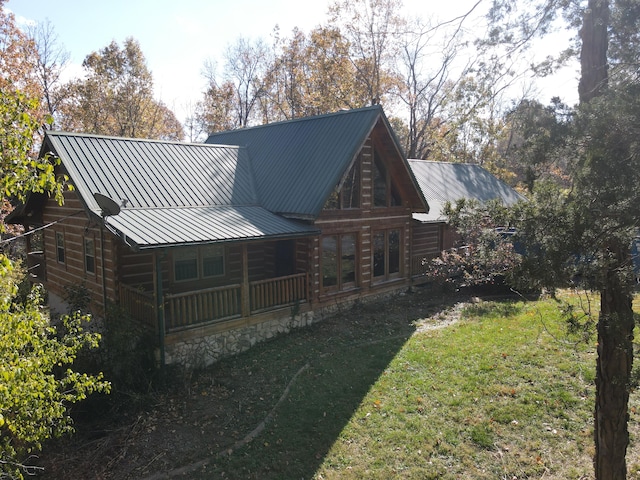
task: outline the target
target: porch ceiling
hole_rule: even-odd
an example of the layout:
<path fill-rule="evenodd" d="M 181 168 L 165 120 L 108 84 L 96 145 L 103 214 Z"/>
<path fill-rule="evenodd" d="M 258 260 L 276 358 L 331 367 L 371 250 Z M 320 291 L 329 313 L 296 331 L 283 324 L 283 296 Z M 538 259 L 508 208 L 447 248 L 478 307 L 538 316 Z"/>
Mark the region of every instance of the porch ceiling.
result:
<path fill-rule="evenodd" d="M 258 239 L 266 239 L 313 235 L 319 233 L 316 228 L 278 216 L 259 206 L 209 206 L 205 207 L 151 208 L 124 209 L 116 216 L 106 217 L 105 224 L 134 249 L 145 249 L 176 245 L 199 244 Z"/>

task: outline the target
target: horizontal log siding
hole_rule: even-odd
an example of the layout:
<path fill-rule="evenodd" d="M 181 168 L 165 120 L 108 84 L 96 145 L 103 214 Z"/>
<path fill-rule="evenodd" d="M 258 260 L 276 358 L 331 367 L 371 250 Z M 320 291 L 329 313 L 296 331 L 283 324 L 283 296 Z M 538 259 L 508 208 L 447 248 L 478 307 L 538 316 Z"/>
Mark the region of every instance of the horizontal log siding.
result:
<path fill-rule="evenodd" d="M 119 266 L 120 278 L 121 283 L 135 287 L 149 293 L 153 292 L 154 288 L 153 275 L 153 253 L 149 252 L 135 252 L 123 244 L 119 249 L 119 254 L 120 262 Z M 163 276 L 169 274 L 166 268 L 163 272 Z"/>
<path fill-rule="evenodd" d="M 442 224 L 431 223 L 425 224 L 415 222 L 413 225 L 413 254 L 434 257 L 439 255 L 442 249 L 440 230 Z"/>
<path fill-rule="evenodd" d="M 413 277 L 425 275 L 430 260 L 440 255 L 442 248 L 442 240 L 441 231 L 443 223 L 433 223 L 425 224 L 414 222 L 412 234 L 412 245 L 413 249 L 411 263 L 411 273 Z"/>
<path fill-rule="evenodd" d="M 48 201 L 43 211 L 43 223 L 49 223 L 70 215 L 74 215 L 61 221 L 55 225 L 44 230 L 44 249 L 47 265 L 47 273 L 46 286 L 48 291 L 64 299 L 66 295 L 65 287 L 83 285 L 89 291 L 91 298 L 90 308 L 95 313 L 100 314 L 104 310 L 102 281 L 103 267 L 105 271 L 107 300 L 112 301 L 117 301 L 118 297 L 115 280 L 116 272 L 113 236 L 109 231 L 104 232 L 105 243 L 104 248 L 104 256 L 105 266 L 102 265 L 102 251 L 100 225 L 89 220 L 88 216 L 84 213 L 84 209 L 75 192 L 64 192 L 65 201 L 62 207 L 53 201 Z M 89 273 L 85 272 L 84 251 L 84 238 L 93 238 L 95 251 L 95 273 Z M 57 260 L 56 232 L 64 234 L 65 250 L 65 262 L 60 264 Z"/>

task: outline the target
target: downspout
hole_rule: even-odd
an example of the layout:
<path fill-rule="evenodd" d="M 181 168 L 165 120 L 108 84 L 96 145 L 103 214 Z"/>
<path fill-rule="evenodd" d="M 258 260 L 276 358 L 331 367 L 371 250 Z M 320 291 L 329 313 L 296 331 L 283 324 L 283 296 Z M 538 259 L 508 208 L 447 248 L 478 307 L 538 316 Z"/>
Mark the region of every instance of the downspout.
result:
<path fill-rule="evenodd" d="M 107 303 L 107 295 L 106 278 L 106 274 L 104 250 L 104 218 L 103 222 L 100 226 L 100 239 L 101 261 L 102 278 L 103 302 L 103 309 L 106 317 Z"/>

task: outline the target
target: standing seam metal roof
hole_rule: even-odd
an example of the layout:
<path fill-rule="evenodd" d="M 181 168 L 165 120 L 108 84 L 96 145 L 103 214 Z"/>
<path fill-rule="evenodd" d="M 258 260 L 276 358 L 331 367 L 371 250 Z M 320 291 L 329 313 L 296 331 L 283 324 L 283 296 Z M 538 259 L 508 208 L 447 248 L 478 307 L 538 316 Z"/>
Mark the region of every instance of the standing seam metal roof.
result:
<path fill-rule="evenodd" d="M 262 205 L 273 212 L 302 217 L 315 217 L 320 213 L 326 199 L 342 178 L 383 112 L 379 105 L 360 109 L 302 118 L 294 120 L 211 134 L 207 140 L 208 144 L 238 145 L 247 148 L 255 174 L 258 196 Z"/>
<path fill-rule="evenodd" d="M 469 199 L 475 199 L 481 202 L 497 199 L 506 205 L 511 205 L 524 198 L 512 188 L 478 165 L 472 164 L 437 162 L 425 160 L 409 159 L 409 164 L 425 197 L 431 206 L 430 214 L 414 214 L 414 218 L 423 221 L 445 221 L 440 212 L 446 202 L 454 202 L 462 198 Z"/>
<path fill-rule="evenodd" d="M 316 229 L 275 215 L 258 204 L 250 163 L 245 149 L 232 146 L 219 146 L 121 138 L 56 132 L 47 132 L 45 147 L 50 147 L 60 159 L 80 197 L 90 211 L 98 216 L 102 212 L 93 195 L 98 192 L 107 196 L 119 203 L 124 201 L 120 214 L 104 219 L 107 226 L 126 239 L 135 248 L 151 248 L 156 246 L 214 242 L 256 238 L 307 235 L 316 233 Z"/>

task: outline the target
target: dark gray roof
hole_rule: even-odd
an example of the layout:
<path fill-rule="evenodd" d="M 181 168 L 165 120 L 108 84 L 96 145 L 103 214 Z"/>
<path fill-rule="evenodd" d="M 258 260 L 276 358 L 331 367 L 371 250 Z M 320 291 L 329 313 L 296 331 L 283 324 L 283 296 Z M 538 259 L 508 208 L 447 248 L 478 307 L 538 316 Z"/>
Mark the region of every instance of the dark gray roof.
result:
<path fill-rule="evenodd" d="M 345 174 L 378 120 L 387 121 L 380 105 L 365 108 L 334 113 L 212 134 L 207 140 L 208 144 L 240 145 L 248 150 L 255 176 L 258 196 L 261 204 L 271 211 L 290 216 L 305 218 L 315 218 L 320 212 L 327 198 Z"/>
<path fill-rule="evenodd" d="M 118 203 L 125 202 L 119 215 L 105 218 L 107 225 L 121 235 L 134 247 L 141 248 L 169 245 L 213 242 L 255 238 L 303 235 L 315 232 L 313 228 L 276 216 L 258 204 L 250 163 L 246 151 L 239 147 L 157 141 L 54 132 L 48 132 L 45 143 L 60 159 L 80 197 L 90 211 L 99 216 L 102 211 L 93 196 L 97 192 L 106 195 Z"/>
<path fill-rule="evenodd" d="M 135 249 L 142 249 L 163 246 L 226 242 L 230 241 L 288 237 L 315 233 L 314 229 L 271 213 L 259 206 L 210 206 L 203 207 L 123 209 L 119 215 L 106 218 L 107 226 Z"/>
<path fill-rule="evenodd" d="M 441 212 L 443 205 L 447 202 L 454 202 L 462 198 L 477 200 L 481 202 L 497 199 L 506 205 L 511 205 L 524 198 L 512 188 L 497 178 L 479 165 L 458 163 L 438 162 L 423 160 L 409 159 L 409 164 L 420 187 L 423 194 L 430 206 L 430 212 L 426 214 L 414 214 L 414 218 L 420 221 L 444 221 Z"/>

